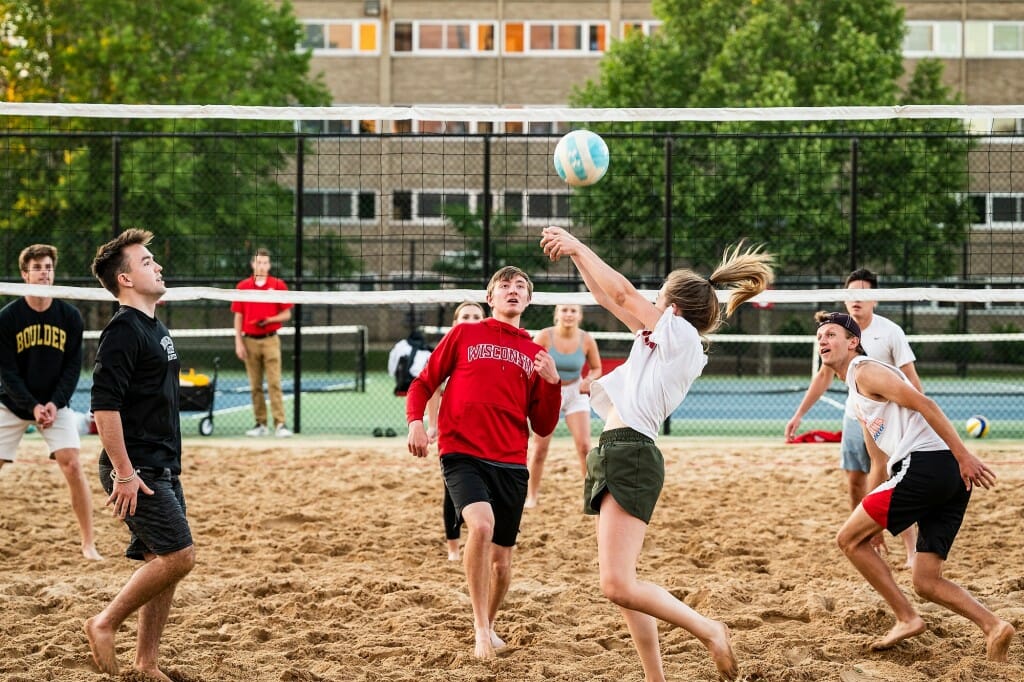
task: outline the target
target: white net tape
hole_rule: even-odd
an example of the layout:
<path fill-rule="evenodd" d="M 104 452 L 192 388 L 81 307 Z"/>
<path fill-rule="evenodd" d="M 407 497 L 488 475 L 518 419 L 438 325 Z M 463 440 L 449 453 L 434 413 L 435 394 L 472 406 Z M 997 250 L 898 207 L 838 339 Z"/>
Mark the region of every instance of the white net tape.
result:
<path fill-rule="evenodd" d="M 131 105 L 0 102 L 0 115 L 101 118 L 268 120 L 391 120 L 538 121 L 638 122 L 643 121 L 698 121 L 702 122 L 927 119 L 1024 118 L 1024 105 L 933 105 L 743 108 L 582 108 L 560 107 L 505 108 L 490 106 L 417 106 L 404 107 L 382 106 L 282 107 L 212 105 Z"/>

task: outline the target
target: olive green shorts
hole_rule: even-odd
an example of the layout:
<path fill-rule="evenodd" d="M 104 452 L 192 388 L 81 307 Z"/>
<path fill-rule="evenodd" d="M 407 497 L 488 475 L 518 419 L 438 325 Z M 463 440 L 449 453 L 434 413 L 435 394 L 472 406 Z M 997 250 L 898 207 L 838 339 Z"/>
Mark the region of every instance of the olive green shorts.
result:
<path fill-rule="evenodd" d="M 633 516 L 649 523 L 664 483 L 664 458 L 652 439 L 629 428 L 607 430 L 601 434 L 598 446 L 590 451 L 587 458 L 587 474 L 584 489 L 584 513 L 592 515 L 598 514 L 603 495 L 608 491 L 620 506 Z"/>

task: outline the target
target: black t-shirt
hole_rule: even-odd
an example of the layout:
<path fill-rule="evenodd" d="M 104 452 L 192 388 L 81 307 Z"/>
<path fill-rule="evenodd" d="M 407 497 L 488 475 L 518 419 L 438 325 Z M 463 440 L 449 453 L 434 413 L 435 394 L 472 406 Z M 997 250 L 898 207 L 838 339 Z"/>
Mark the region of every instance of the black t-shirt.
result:
<path fill-rule="evenodd" d="M 126 448 L 133 467 L 170 467 L 176 475 L 181 472 L 181 445 L 179 403 L 179 378 L 180 364 L 169 332 L 162 322 L 131 307 L 121 306 L 101 333 L 93 376 L 92 411 L 116 411 L 120 413 Z M 104 464 L 110 464 L 105 450 L 99 460 Z"/>
<path fill-rule="evenodd" d="M 20 418 L 32 420 L 34 406 L 52 401 L 58 409 L 69 406 L 81 373 L 83 323 L 81 315 L 75 307 L 60 299 L 53 299 L 47 310 L 39 312 L 31 308 L 24 298 L 18 298 L 0 310 L 0 401 Z"/>

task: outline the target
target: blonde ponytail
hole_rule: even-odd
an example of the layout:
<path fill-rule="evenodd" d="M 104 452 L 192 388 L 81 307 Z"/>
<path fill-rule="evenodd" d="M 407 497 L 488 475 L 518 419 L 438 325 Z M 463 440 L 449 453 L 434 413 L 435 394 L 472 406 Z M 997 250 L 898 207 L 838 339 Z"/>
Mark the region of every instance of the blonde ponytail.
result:
<path fill-rule="evenodd" d="M 761 247 L 752 247 L 741 253 L 742 243 L 725 251 L 722 261 L 709 278 L 705 279 L 685 268 L 670 273 L 665 282 L 666 302 L 675 305 L 680 314 L 692 324 L 702 336 L 716 331 L 722 324 L 722 310 L 717 298 L 716 285 L 723 283 L 736 283 L 726 307 L 726 316 L 730 316 L 744 302 L 766 289 L 773 279 L 772 256 L 761 252 Z"/>
<path fill-rule="evenodd" d="M 728 301 L 725 313 L 726 317 L 730 317 L 741 304 L 765 290 L 773 282 L 774 274 L 771 268 L 774 256 L 761 252 L 761 246 L 752 247 L 741 253 L 742 242 L 725 251 L 722 262 L 708 280 L 714 285 L 725 283 L 736 283 L 736 286 L 729 287 L 733 292 Z"/>

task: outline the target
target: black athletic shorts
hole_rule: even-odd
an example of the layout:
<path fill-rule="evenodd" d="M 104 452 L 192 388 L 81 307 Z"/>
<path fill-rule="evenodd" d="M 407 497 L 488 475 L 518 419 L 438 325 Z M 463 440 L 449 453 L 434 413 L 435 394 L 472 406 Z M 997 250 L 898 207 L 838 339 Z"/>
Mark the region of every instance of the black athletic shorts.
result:
<path fill-rule="evenodd" d="M 961 477 L 958 462 L 949 450 L 939 451 L 916 451 L 892 465 L 892 477 L 867 494 L 861 504 L 872 519 L 895 535 L 917 522 L 918 528 L 917 552 L 938 554 L 945 561 L 960 528 L 971 496 Z"/>
<path fill-rule="evenodd" d="M 186 516 L 186 504 L 179 478 L 168 468 L 141 467 L 136 469 L 138 475 L 154 494 L 148 495 L 139 491 L 135 513 L 124 519 L 132 534 L 125 555 L 128 559 L 144 560 L 145 554 L 166 555 L 186 548 L 194 544 Z M 112 468 L 101 464 L 99 470 L 101 482 L 108 495 L 112 493 L 113 485 L 110 475 Z"/>
<path fill-rule="evenodd" d="M 460 519 L 465 507 L 476 502 L 486 502 L 491 505 L 494 517 L 493 543 L 505 547 L 515 546 L 526 497 L 529 473 L 525 466 L 493 463 L 470 455 L 453 453 L 441 456 L 441 464 L 445 482 Z"/>

